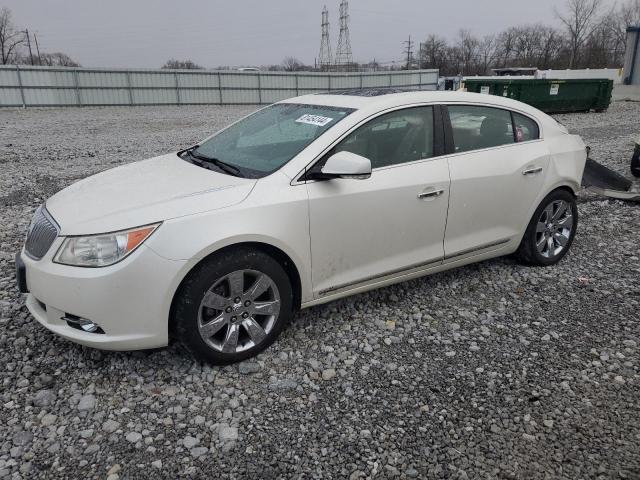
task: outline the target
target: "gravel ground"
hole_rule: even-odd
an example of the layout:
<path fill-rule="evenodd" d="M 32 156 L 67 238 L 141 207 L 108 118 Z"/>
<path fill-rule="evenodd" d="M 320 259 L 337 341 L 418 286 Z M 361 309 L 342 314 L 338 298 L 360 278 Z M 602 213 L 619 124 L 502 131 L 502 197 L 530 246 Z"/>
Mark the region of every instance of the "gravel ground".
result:
<path fill-rule="evenodd" d="M 542 269 L 522 267 L 510 259 L 498 259 L 371 292 L 300 313 L 278 342 L 255 360 L 224 368 L 210 368 L 193 362 L 178 345 L 152 352 L 108 353 L 77 346 L 52 335 L 31 318 L 14 286 L 13 255 L 20 247 L 31 213 L 46 197 L 78 179 L 104 169 L 185 147 L 251 109 L 209 107 L 42 109 L 0 111 L 0 364 L 0 478 L 365 478 L 640 478 L 640 251 L 640 206 L 581 195 L 579 231 L 571 252 L 558 266 Z M 593 156 L 626 175 L 640 116 L 640 103 L 618 103 L 602 114 L 563 115 L 559 119 L 593 146 Z"/>

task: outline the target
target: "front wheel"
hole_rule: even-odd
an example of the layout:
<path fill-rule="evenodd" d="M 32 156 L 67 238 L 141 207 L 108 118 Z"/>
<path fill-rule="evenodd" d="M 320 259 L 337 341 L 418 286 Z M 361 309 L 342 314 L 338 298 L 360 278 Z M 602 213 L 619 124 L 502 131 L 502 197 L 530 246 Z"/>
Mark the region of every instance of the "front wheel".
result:
<path fill-rule="evenodd" d="M 536 210 L 526 230 L 517 254 L 520 260 L 530 265 L 547 266 L 557 263 L 566 255 L 574 239 L 578 222 L 578 212 L 575 197 L 569 192 L 565 190 L 557 190 L 552 192 L 544 199 Z"/>
<path fill-rule="evenodd" d="M 182 286 L 175 301 L 174 320 L 180 339 L 197 359 L 213 364 L 230 364 L 254 356 L 272 343 L 293 315 L 293 298 L 291 284 L 285 271 L 273 258 L 259 251 L 244 248 L 215 255 L 198 266 L 189 276 Z"/>

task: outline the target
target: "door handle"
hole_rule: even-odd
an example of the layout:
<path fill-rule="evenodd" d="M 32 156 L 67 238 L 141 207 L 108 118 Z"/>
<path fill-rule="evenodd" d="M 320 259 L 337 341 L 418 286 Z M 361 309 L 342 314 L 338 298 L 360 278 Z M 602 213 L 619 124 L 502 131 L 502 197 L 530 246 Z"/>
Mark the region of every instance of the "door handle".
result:
<path fill-rule="evenodd" d="M 426 192 L 421 192 L 423 193 L 418 194 L 418 199 L 422 199 L 429 198 L 438 197 L 444 193 L 444 189 L 437 189 L 439 190 L 434 190 Z"/>
<path fill-rule="evenodd" d="M 526 176 L 540 173 L 544 170 L 543 169 L 542 167 L 530 167 L 532 168 L 528 168 L 523 171 L 522 174 Z"/>

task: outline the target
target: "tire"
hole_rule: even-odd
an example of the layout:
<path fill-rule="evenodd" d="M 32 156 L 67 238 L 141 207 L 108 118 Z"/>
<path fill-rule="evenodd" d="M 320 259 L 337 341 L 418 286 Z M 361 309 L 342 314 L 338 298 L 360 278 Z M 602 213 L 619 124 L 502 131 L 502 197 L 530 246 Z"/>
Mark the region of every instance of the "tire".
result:
<path fill-rule="evenodd" d="M 520 261 L 526 264 L 536 266 L 549 266 L 558 263 L 568 252 L 573 242 L 578 224 L 578 212 L 575 198 L 572 193 L 562 189 L 553 191 L 540 203 L 528 225 L 516 255 Z"/>
<path fill-rule="evenodd" d="M 273 343 L 293 315 L 293 294 L 289 277 L 279 263 L 265 253 L 250 248 L 239 248 L 217 254 L 207 259 L 193 270 L 181 286 L 174 301 L 173 320 L 178 338 L 197 360 L 216 365 L 225 365 L 241 361 L 256 355 Z"/>

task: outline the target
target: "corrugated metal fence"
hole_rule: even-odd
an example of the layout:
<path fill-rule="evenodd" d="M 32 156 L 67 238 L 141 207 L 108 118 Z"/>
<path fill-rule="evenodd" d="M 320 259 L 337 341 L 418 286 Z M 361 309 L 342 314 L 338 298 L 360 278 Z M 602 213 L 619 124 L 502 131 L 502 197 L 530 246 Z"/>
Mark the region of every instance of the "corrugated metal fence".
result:
<path fill-rule="evenodd" d="M 235 104 L 267 104 L 304 94 L 343 89 L 372 88 L 403 88 L 433 90 L 437 88 L 438 70 L 425 70 L 386 72 L 341 73 L 279 72 L 252 72 L 193 70 L 137 70 L 20 66 L 0 66 L 0 107 L 144 105 Z"/>

